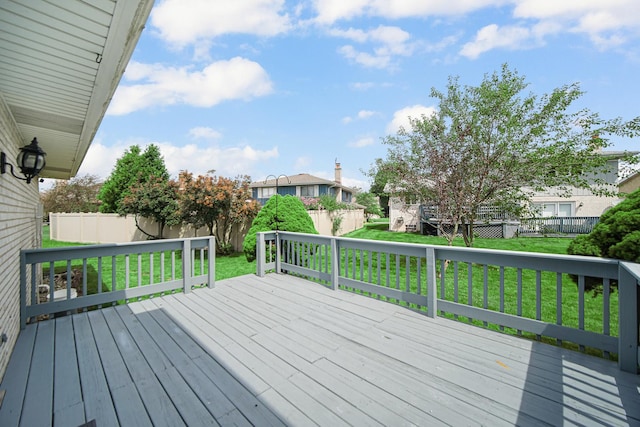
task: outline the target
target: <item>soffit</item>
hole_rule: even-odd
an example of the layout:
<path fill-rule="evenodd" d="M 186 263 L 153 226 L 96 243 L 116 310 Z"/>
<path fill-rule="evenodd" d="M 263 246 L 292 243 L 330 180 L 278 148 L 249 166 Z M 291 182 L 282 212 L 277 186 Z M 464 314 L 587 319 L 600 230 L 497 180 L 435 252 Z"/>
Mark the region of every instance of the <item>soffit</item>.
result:
<path fill-rule="evenodd" d="M 76 174 L 97 130 L 137 42 L 153 4 L 153 0 L 66 0 L 55 4 L 34 0 L 1 0 L 0 5 L 0 91 L 16 122 L 24 146 L 37 136 L 40 145 L 47 154 L 47 164 L 40 176 L 51 178 L 68 179 Z"/>

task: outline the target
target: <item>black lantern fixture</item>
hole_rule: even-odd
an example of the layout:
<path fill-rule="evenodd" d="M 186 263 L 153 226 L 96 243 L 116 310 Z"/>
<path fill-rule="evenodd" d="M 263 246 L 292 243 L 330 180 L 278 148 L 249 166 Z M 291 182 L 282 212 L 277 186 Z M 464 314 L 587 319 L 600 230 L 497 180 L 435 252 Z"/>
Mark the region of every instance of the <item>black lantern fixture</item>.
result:
<path fill-rule="evenodd" d="M 25 177 L 25 179 L 16 175 L 14 171 L 13 165 L 8 162 L 6 158 L 6 154 L 3 151 L 0 155 L 0 170 L 3 175 L 6 171 L 6 166 L 10 166 L 11 173 L 14 177 L 26 181 L 28 185 L 34 177 L 37 176 L 44 167 L 46 163 L 45 158 L 46 153 L 39 147 L 37 139 L 34 137 L 30 144 L 20 148 L 20 152 L 16 158 L 17 166 Z"/>

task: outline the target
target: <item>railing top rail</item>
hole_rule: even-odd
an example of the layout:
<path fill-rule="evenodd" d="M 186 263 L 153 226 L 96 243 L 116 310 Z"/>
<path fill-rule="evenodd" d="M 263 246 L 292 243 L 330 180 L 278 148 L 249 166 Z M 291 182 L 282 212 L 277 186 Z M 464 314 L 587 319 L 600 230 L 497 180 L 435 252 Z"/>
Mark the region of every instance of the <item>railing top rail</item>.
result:
<path fill-rule="evenodd" d="M 208 241 L 214 236 L 207 236 L 205 237 L 200 237 L 176 239 L 168 239 L 145 241 L 77 246 L 56 248 L 48 248 L 26 249 L 20 251 L 24 254 L 26 263 L 28 263 L 63 260 L 80 257 L 87 258 L 134 253 L 150 252 L 162 250 L 178 250 L 182 248 L 185 241 L 189 241 L 192 248 L 198 249 L 207 247 Z"/>
<path fill-rule="evenodd" d="M 334 239 L 350 247 L 386 248 L 391 251 L 413 255 L 428 248 L 432 248 L 435 253 L 436 259 L 446 259 L 454 261 L 465 261 L 498 265 L 528 268 L 540 268 L 541 270 L 588 275 L 613 279 L 617 277 L 617 271 L 620 260 L 575 255 L 512 251 L 492 249 L 459 247 L 399 242 L 377 241 L 343 237 L 321 236 L 311 234 L 288 232 L 278 232 L 282 235 L 287 236 L 309 237 L 316 241 L 323 238 L 328 241 Z"/>

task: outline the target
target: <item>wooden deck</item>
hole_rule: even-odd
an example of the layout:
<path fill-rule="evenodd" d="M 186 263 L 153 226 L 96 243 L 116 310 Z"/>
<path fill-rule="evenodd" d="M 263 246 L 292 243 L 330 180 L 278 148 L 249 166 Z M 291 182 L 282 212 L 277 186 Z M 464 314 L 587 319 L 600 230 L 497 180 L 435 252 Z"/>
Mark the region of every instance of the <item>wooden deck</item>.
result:
<path fill-rule="evenodd" d="M 317 425 L 333 427 L 343 425 L 489 425 L 640 425 L 640 376 L 619 372 L 615 363 L 564 349 L 501 334 L 441 318 L 433 319 L 391 304 L 342 291 L 334 291 L 293 276 L 271 274 L 263 278 L 251 275 L 217 282 L 215 287 L 60 318 L 29 325 L 20 336 L 0 389 L 7 391 L 0 412 L 0 426 L 77 426 L 96 419 L 96 426 L 179 425 Z"/>

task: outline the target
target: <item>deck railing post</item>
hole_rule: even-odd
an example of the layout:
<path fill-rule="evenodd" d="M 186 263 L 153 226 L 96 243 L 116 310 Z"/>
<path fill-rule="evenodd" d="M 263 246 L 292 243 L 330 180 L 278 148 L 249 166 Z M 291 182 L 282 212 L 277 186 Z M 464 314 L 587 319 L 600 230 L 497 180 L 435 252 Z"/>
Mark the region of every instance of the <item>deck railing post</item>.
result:
<path fill-rule="evenodd" d="M 191 292 L 191 270 L 192 272 L 191 263 L 191 243 L 190 239 L 184 239 L 183 244 L 182 252 L 183 286 L 183 291 L 185 294 Z"/>
<path fill-rule="evenodd" d="M 211 288 L 215 287 L 215 264 L 216 253 L 215 248 L 216 250 L 215 237 L 213 236 L 209 236 L 208 243 L 208 287 Z"/>
<path fill-rule="evenodd" d="M 436 265 L 435 249 L 432 247 L 427 247 L 426 252 L 427 285 L 427 316 L 433 318 L 437 317 L 437 288 Z"/>
<path fill-rule="evenodd" d="M 626 372 L 637 373 L 639 360 L 638 347 L 639 318 L 638 313 L 638 281 L 640 277 L 633 274 L 622 261 L 618 268 L 619 315 L 618 358 L 619 369 Z"/>
<path fill-rule="evenodd" d="M 263 232 L 259 232 L 257 235 L 256 260 L 257 260 L 256 265 L 256 274 L 260 277 L 264 277 L 266 268 L 265 269 L 266 259 L 266 249 L 265 236 Z"/>
<path fill-rule="evenodd" d="M 26 327 L 26 299 L 27 287 L 26 272 L 27 268 L 26 263 L 26 256 L 23 250 L 20 253 L 20 306 L 20 328 L 23 329 Z"/>
<path fill-rule="evenodd" d="M 277 274 L 281 274 L 281 245 L 280 236 L 278 232 L 278 231 L 275 232 L 276 248 L 276 254 L 275 269 Z"/>
<path fill-rule="evenodd" d="M 337 239 L 334 236 L 331 240 L 331 287 L 334 291 L 338 289 L 339 273 L 339 248 Z"/>

